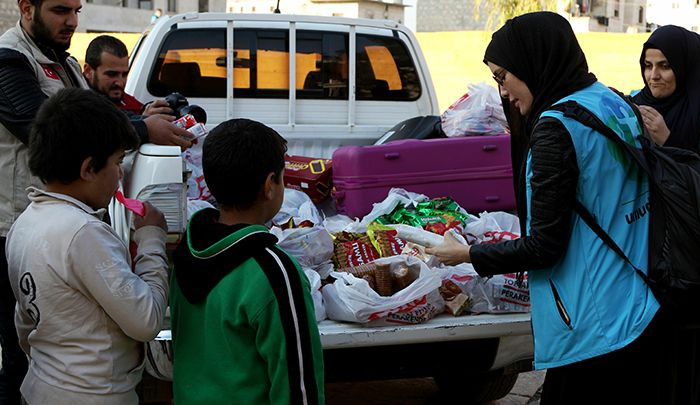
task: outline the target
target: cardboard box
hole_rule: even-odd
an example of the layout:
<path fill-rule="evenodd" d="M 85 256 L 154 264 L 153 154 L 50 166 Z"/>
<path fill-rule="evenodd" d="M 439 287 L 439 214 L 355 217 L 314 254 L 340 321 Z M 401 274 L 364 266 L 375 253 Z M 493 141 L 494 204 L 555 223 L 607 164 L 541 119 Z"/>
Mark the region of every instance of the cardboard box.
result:
<path fill-rule="evenodd" d="M 303 192 L 309 196 L 314 203 L 319 203 L 329 195 L 332 188 L 332 161 L 329 159 L 323 159 L 301 156 L 285 155 L 285 169 L 284 178 L 286 187 L 295 189 Z"/>

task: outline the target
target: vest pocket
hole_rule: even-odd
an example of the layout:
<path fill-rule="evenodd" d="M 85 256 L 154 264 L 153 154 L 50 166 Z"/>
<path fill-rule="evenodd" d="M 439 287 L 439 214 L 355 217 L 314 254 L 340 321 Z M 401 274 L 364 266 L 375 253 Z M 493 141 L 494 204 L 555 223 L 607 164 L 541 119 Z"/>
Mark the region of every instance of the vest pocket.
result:
<path fill-rule="evenodd" d="M 549 280 L 550 287 L 552 291 L 554 300 L 558 312 L 562 320 L 571 331 L 573 329 L 570 317 L 565 307 L 553 282 Z"/>

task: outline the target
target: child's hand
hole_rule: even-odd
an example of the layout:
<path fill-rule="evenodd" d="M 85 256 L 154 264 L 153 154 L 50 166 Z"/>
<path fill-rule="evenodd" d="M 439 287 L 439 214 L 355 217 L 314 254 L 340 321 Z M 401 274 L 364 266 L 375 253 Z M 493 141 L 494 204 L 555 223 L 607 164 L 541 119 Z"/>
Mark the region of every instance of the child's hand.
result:
<path fill-rule="evenodd" d="M 158 209 L 146 201 L 144 204 L 145 208 L 145 215 L 141 217 L 134 215 L 133 219 L 135 231 L 144 226 L 157 226 L 161 228 L 167 232 L 167 223 L 164 214 Z"/>

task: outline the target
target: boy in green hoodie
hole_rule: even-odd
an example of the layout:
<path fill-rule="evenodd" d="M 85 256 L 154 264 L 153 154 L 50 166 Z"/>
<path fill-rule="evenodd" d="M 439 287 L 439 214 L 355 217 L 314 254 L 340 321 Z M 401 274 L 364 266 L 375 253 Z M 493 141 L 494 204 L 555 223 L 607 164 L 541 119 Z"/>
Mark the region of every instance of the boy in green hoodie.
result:
<path fill-rule="evenodd" d="M 297 262 L 276 245 L 277 240 L 264 226 L 280 209 L 284 195 L 283 171 L 286 142 L 278 133 L 263 124 L 245 119 L 234 119 L 222 123 L 210 132 L 203 145 L 203 170 L 209 188 L 220 208 L 200 210 L 191 219 L 185 236 L 173 255 L 175 267 L 171 283 L 171 299 L 174 363 L 174 401 L 181 404 L 324 404 L 323 356 L 308 281 Z"/>

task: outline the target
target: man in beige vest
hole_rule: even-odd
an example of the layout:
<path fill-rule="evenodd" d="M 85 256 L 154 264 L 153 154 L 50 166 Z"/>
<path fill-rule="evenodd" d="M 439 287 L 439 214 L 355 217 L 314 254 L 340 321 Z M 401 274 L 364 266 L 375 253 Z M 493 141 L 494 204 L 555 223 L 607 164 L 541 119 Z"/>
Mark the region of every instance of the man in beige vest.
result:
<path fill-rule="evenodd" d="M 81 0 L 19 0 L 20 22 L 0 37 L 0 250 L 0 344 L 2 348 L 2 369 L 0 373 L 0 404 L 19 404 L 19 387 L 27 370 L 27 361 L 17 342 L 17 335 L 14 324 L 14 313 L 15 301 L 8 279 L 5 252 L 5 238 L 12 224 L 29 203 L 26 188 L 30 186 L 41 186 L 39 180 L 31 175 L 28 166 L 27 147 L 31 125 L 40 106 L 48 97 L 67 87 L 89 88 L 83 77 L 79 63 L 66 52 L 78 23 L 78 14 L 82 6 Z M 191 134 L 174 126 L 171 122 L 161 117 L 149 117 L 146 136 L 141 135 L 143 142 L 149 140 L 156 143 L 180 145 L 183 149 L 190 145 Z"/>

